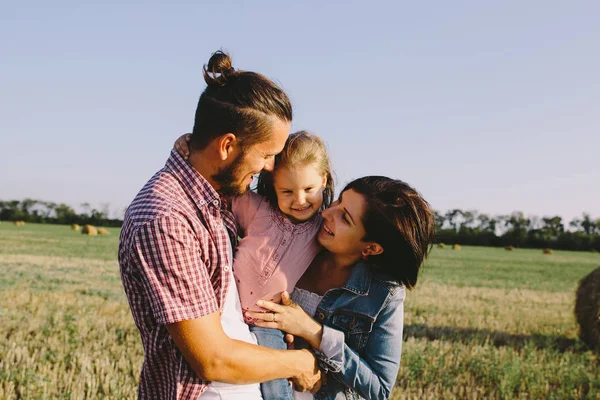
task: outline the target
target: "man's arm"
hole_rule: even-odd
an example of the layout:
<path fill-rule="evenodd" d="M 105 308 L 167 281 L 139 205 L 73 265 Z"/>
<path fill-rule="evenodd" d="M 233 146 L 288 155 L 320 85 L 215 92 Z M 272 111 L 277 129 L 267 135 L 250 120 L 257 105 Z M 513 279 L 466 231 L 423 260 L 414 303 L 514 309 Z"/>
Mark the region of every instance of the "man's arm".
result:
<path fill-rule="evenodd" d="M 201 379 L 234 383 L 260 382 L 281 378 L 293 378 L 300 388 L 310 389 L 319 379 L 320 374 L 315 357 L 309 351 L 278 351 L 231 339 L 224 332 L 221 324 L 218 303 L 207 268 L 199 257 L 200 249 L 197 234 L 192 231 L 187 222 L 176 215 L 168 215 L 157 219 L 141 227 L 136 237 L 134 249 L 137 260 L 137 267 L 153 316 L 157 323 L 165 326 L 182 354 Z"/>
<path fill-rule="evenodd" d="M 320 372 L 314 355 L 307 350 L 276 350 L 247 343 L 229 338 L 222 329 L 219 312 L 215 312 L 197 319 L 183 321 L 167 325 L 166 328 L 184 357 L 199 377 L 205 380 L 225 382 L 235 384 L 244 384 L 268 381 L 273 379 L 288 378 L 294 379 L 297 385 L 297 390 L 308 389 L 318 390 Z"/>

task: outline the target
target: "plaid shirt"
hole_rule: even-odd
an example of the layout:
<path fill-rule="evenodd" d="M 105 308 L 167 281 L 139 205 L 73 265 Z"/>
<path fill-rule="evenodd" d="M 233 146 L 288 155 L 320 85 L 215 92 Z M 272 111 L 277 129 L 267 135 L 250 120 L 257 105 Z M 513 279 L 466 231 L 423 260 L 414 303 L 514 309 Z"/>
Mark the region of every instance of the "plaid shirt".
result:
<path fill-rule="evenodd" d="M 173 150 L 165 167 L 152 177 L 135 198 L 126 213 L 119 244 L 119 262 L 122 281 L 136 325 L 140 332 L 144 350 L 144 361 L 141 372 L 138 398 L 159 399 L 196 399 L 205 391 L 209 382 L 200 379 L 185 360 L 168 333 L 165 325 L 185 320 L 196 319 L 222 309 L 230 281 L 228 272 L 233 262 L 229 258 L 226 234 L 229 234 L 233 246 L 237 240 L 237 227 L 229 206 L 206 180 Z"/>

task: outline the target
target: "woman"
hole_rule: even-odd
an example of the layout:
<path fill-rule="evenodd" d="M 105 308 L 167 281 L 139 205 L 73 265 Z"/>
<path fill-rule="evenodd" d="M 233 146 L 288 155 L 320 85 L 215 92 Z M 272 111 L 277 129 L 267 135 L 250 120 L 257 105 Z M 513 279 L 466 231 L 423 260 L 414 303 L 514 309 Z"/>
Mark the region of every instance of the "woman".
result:
<path fill-rule="evenodd" d="M 258 304 L 271 312 L 265 313 L 252 313 L 252 317 L 263 320 L 256 325 L 282 330 L 302 339 L 313 348 L 320 359 L 320 366 L 327 374 L 327 382 L 313 398 L 320 399 L 342 399 L 353 398 L 382 399 L 389 398 L 397 376 L 401 353 L 405 288 L 411 289 L 415 286 L 420 267 L 434 238 L 434 216 L 429 204 L 412 188 L 404 182 L 380 176 L 370 176 L 355 180 L 345 187 L 338 200 L 322 213 L 324 223 L 318 234 L 318 240 L 325 250 L 316 257 L 290 296 L 284 292 L 282 305 L 260 300 Z"/>

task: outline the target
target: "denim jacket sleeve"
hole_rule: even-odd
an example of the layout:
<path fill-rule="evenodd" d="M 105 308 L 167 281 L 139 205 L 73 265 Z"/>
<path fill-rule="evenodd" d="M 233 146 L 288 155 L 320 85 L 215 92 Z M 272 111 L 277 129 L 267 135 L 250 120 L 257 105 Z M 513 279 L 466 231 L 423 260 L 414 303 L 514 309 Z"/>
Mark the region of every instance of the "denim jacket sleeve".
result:
<path fill-rule="evenodd" d="M 331 327 L 324 326 L 322 342 L 320 348 L 316 353 L 320 360 L 321 367 L 333 373 L 348 386 L 361 396 L 367 399 L 387 399 L 390 395 L 395 383 L 399 368 L 402 346 L 403 322 L 403 306 L 405 295 L 404 287 L 399 287 L 390 296 L 388 301 L 374 322 L 362 357 L 345 343 L 343 333 Z"/>

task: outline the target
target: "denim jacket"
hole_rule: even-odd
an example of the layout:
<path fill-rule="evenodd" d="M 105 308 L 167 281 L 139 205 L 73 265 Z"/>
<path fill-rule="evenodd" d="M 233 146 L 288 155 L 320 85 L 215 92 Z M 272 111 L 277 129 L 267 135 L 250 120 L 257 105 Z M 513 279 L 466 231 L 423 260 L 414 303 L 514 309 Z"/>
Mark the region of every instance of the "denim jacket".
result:
<path fill-rule="evenodd" d="M 324 295 L 315 313 L 315 319 L 323 324 L 323 335 L 320 349 L 316 351 L 321 369 L 327 373 L 328 383 L 315 395 L 315 399 L 385 399 L 389 398 L 398 374 L 402 347 L 403 319 L 403 304 L 405 297 L 405 287 L 376 271 L 373 266 L 361 261 L 355 265 L 349 280 L 343 287 L 329 290 Z"/>

